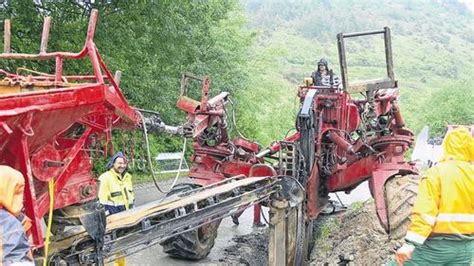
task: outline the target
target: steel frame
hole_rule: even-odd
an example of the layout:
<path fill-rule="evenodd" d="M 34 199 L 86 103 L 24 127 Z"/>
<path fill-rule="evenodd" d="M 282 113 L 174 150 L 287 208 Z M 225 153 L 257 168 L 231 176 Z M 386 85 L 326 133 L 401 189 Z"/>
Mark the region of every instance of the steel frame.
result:
<path fill-rule="evenodd" d="M 26 182 L 25 197 L 25 213 L 32 221 L 32 244 L 35 249 L 42 247 L 44 233 L 41 229 L 41 220 L 48 211 L 49 199 L 46 182 L 52 178 L 55 183 L 55 199 L 54 210 L 71 205 L 82 203 L 96 199 L 96 178 L 92 172 L 92 161 L 87 151 L 93 138 L 101 140 L 104 154 L 110 153 L 113 149 L 111 141 L 111 128 L 136 128 L 139 122 L 137 113 L 127 102 L 120 88 L 98 52 L 93 40 L 98 17 L 98 10 L 92 10 L 90 18 L 85 43 L 81 51 L 77 53 L 65 52 L 47 52 L 47 48 L 51 18 L 45 17 L 39 54 L 11 53 L 11 22 L 5 19 L 4 28 L 4 51 L 0 56 L 1 60 L 54 60 L 56 64 L 54 74 L 34 72 L 35 75 L 22 76 L 2 70 L 0 72 L 4 77 L 0 82 L 0 137 L 3 141 L 0 145 L 0 164 L 10 165 L 23 173 Z M 93 75 L 63 75 L 63 60 L 78 60 L 88 57 L 91 63 Z M 76 137 L 72 135 L 74 130 L 79 131 Z"/>

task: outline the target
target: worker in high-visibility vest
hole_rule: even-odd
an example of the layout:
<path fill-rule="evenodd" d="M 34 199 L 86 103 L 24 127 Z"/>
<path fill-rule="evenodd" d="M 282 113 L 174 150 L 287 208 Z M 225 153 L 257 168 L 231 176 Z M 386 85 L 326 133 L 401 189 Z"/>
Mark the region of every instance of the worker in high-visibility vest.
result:
<path fill-rule="evenodd" d="M 100 184 L 98 196 L 100 203 L 105 207 L 106 215 L 114 214 L 132 208 L 134 203 L 134 194 L 131 174 L 127 172 L 127 161 L 122 152 L 117 152 L 109 161 L 107 165 L 108 171 L 102 174 L 99 178 Z"/>
<path fill-rule="evenodd" d="M 435 166 L 429 169 L 423 176 L 419 186 L 418 195 L 412 212 L 411 223 L 405 238 L 406 242 L 396 253 L 396 260 L 398 265 L 473 265 L 474 249 L 474 140 L 467 128 L 457 128 L 447 134 L 443 143 L 444 154 L 441 161 Z"/>
<path fill-rule="evenodd" d="M 131 174 L 127 172 L 127 167 L 128 163 L 126 158 L 122 152 L 118 152 L 112 156 L 107 165 L 108 171 L 102 174 L 99 178 L 100 183 L 98 195 L 99 201 L 105 208 L 106 216 L 127 210 L 133 207 L 134 201 L 134 193 Z M 125 266 L 125 258 L 120 258 L 115 261 L 114 265 L 121 266 Z"/>
<path fill-rule="evenodd" d="M 23 175 L 18 171 L 8 166 L 1 165 L 0 168 L 0 265 L 34 265 L 29 243 L 28 238 L 26 233 L 31 226 L 30 220 L 25 216 L 21 212 L 23 208 L 23 198 L 25 183 Z"/>

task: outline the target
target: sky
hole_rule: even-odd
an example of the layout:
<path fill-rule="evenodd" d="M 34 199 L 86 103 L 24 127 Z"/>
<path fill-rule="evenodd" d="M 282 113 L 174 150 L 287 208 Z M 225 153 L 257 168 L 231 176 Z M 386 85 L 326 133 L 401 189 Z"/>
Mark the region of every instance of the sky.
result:
<path fill-rule="evenodd" d="M 458 0 L 462 3 L 464 3 L 471 12 L 474 12 L 474 0 Z"/>

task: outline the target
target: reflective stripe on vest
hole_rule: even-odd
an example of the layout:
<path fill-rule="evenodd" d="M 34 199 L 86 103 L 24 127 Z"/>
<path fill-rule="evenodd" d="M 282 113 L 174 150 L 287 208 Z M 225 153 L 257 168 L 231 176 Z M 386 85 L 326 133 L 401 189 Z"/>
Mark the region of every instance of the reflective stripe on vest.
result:
<path fill-rule="evenodd" d="M 443 222 L 474 222 L 474 214 L 451 214 L 441 213 L 443 214 L 438 214 L 436 221 Z"/>
<path fill-rule="evenodd" d="M 100 201 L 101 204 L 106 205 L 113 206 L 115 207 L 126 206 L 122 203 L 118 203 L 110 201 Z"/>
<path fill-rule="evenodd" d="M 425 214 L 421 214 L 421 216 L 423 219 L 424 220 L 430 225 L 433 226 L 436 222 L 436 218 L 433 216 Z"/>
<path fill-rule="evenodd" d="M 416 233 L 411 231 L 408 231 L 406 235 L 405 239 L 418 244 L 423 244 L 424 242 L 427 238 Z"/>

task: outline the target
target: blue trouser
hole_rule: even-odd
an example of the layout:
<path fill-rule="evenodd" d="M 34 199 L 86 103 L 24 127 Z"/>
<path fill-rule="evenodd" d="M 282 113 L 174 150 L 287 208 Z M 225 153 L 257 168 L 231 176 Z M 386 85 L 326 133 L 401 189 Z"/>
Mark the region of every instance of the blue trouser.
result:
<path fill-rule="evenodd" d="M 106 214 L 109 215 L 115 214 L 126 210 L 125 205 L 116 206 L 108 205 L 104 204 Z M 130 204 L 129 207 L 129 209 L 133 208 L 133 204 Z"/>

